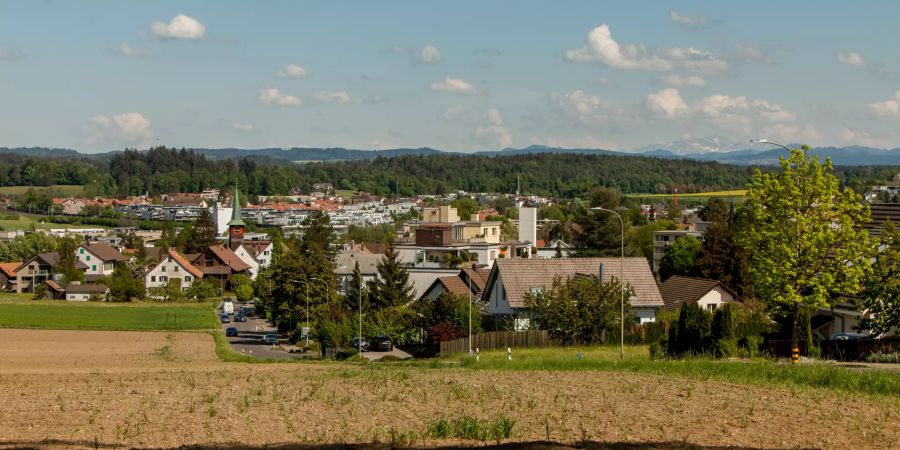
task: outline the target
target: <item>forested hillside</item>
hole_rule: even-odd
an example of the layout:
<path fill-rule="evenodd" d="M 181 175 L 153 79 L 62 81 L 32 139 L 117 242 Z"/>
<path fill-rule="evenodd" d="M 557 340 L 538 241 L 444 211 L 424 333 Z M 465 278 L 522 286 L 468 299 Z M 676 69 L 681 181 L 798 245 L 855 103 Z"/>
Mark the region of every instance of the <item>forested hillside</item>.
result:
<path fill-rule="evenodd" d="M 404 196 L 450 192 L 458 189 L 474 192 L 515 192 L 518 175 L 523 193 L 565 198 L 581 196 L 592 186 L 616 187 L 626 193 L 648 193 L 671 192 L 676 188 L 682 193 L 742 188 L 753 174 L 753 167 L 680 159 L 660 159 L 651 157 L 555 153 L 521 154 L 502 156 L 445 154 L 380 157 L 370 160 L 294 163 L 263 157 L 214 160 L 191 150 L 159 147 L 144 151 L 128 150 L 89 158 L 64 154 L 41 153 L 40 157 L 8 153 L 0 155 L 0 186 L 21 185 L 84 184 L 86 195 L 137 195 L 146 193 L 197 192 L 205 188 L 223 188 L 237 183 L 250 195 L 275 195 L 309 191 L 315 182 L 331 182 L 337 189 L 358 190 L 381 194 L 399 193 Z M 898 169 L 890 166 L 840 167 L 836 172 L 847 185 L 856 189 L 891 179 Z"/>

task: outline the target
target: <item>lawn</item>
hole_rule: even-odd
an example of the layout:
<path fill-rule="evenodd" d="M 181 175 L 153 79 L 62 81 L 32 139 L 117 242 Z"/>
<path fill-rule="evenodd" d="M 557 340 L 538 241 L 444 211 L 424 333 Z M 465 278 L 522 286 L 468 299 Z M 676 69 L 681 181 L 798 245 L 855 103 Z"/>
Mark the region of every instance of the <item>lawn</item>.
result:
<path fill-rule="evenodd" d="M 19 218 L 16 220 L 10 220 L 0 219 L 0 229 L 9 231 L 18 230 L 31 230 L 32 224 L 36 229 L 66 228 L 80 229 L 85 228 L 108 228 L 108 227 L 97 225 L 83 225 L 67 224 L 51 222 L 44 222 L 43 225 L 40 221 L 26 215 L 19 213 L 13 213 L 18 214 Z"/>
<path fill-rule="evenodd" d="M 0 194 L 11 195 L 20 195 L 25 193 L 28 189 L 33 188 L 37 190 L 52 189 L 58 192 L 65 197 L 71 197 L 83 194 L 83 185 L 52 185 L 50 186 L 4 186 L 0 187 Z"/>
<path fill-rule="evenodd" d="M 647 347 L 626 347 L 625 358 L 620 361 L 617 347 L 593 347 L 571 348 L 556 347 L 552 348 L 525 348 L 513 350 L 513 358 L 510 362 L 505 351 L 482 351 L 479 362 L 467 355 L 453 355 L 430 362 L 432 366 L 456 366 L 476 370 L 529 371 L 609 371 L 643 373 L 705 381 L 720 381 L 742 384 L 804 388 L 814 388 L 900 398 L 900 374 L 886 370 L 873 369 L 845 368 L 832 363 L 806 363 L 796 366 L 760 358 L 741 360 L 721 360 L 705 358 L 691 358 L 679 360 L 650 360 Z M 425 364 L 420 361 L 407 364 Z"/>
<path fill-rule="evenodd" d="M 84 330 L 124 330 L 143 331 L 166 330 L 204 330 L 217 329 L 218 325 L 213 308 L 210 304 L 166 304 L 139 303 L 129 304 L 117 303 L 71 302 L 42 300 L 24 301 L 27 296 L 12 297 L 8 294 L 0 297 L 0 328 L 28 328 Z"/>

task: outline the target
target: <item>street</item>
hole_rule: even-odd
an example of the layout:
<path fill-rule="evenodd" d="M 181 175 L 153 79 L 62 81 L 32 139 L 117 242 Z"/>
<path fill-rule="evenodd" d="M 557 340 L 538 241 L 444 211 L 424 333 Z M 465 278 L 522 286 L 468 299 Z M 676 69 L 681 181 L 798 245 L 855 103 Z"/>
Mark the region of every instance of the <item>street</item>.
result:
<path fill-rule="evenodd" d="M 293 354 L 283 350 L 279 347 L 273 349 L 271 345 L 267 345 L 263 344 L 262 339 L 263 335 L 268 332 L 274 332 L 275 328 L 268 324 L 265 320 L 254 317 L 248 317 L 246 322 L 239 322 L 221 323 L 223 331 L 229 327 L 234 327 L 238 329 L 238 336 L 226 337 L 234 350 L 258 358 L 284 359 L 299 358 L 300 354 Z"/>

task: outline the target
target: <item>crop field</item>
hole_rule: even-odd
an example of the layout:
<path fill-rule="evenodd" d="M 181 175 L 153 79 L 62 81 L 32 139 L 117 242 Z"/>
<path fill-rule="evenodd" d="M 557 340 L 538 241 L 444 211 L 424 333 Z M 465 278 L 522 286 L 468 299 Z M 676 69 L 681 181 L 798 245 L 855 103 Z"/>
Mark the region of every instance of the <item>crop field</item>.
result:
<path fill-rule="evenodd" d="M 705 201 L 712 197 L 720 198 L 727 201 L 742 201 L 746 195 L 747 190 L 729 190 L 727 191 L 719 191 L 696 193 L 679 193 L 678 197 L 687 201 Z M 668 199 L 670 200 L 674 198 L 674 194 L 659 194 L 637 193 L 624 195 L 629 198 L 640 199 L 655 200 Z"/>
<path fill-rule="evenodd" d="M 52 185 L 50 186 L 4 186 L 0 187 L 0 194 L 9 195 L 20 195 L 25 193 L 28 189 L 33 188 L 37 190 L 44 189 L 52 189 L 67 197 L 81 195 L 83 192 L 83 185 Z"/>
<path fill-rule="evenodd" d="M 6 294 L 0 298 L 0 328 L 86 329 L 91 330 L 204 330 L 219 328 L 211 304 L 172 304 L 168 305 L 139 303 L 135 304 L 118 304 L 87 302 L 73 302 L 42 300 L 27 301 L 31 294 Z"/>
<path fill-rule="evenodd" d="M 891 395 L 860 395 L 840 390 L 737 383 L 703 378 L 589 368 L 579 370 L 554 363 L 541 368 L 523 354 L 522 367 L 503 367 L 501 355 L 485 354 L 480 369 L 451 357 L 420 364 L 382 363 L 325 363 L 257 364 L 227 363 L 217 360 L 212 335 L 200 332 L 132 332 L 0 329 L 0 388 L 4 394 L 4 407 L 0 409 L 0 447 L 170 447 L 201 444 L 204 448 L 277 446 L 294 443 L 305 449 L 327 444 L 351 444 L 357 448 L 399 446 L 447 447 L 507 443 L 537 448 L 702 448 L 724 446 L 732 448 L 897 448 L 900 444 L 900 400 Z M 610 360 L 614 352 L 585 353 L 584 360 Z"/>

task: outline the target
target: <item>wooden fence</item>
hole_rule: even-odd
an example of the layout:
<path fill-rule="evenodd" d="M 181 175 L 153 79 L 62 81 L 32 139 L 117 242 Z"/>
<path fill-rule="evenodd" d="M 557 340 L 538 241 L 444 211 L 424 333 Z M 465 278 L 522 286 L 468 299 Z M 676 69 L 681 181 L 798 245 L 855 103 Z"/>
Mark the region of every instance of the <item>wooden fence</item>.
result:
<path fill-rule="evenodd" d="M 523 347 L 547 347 L 555 344 L 546 330 L 529 330 L 527 331 L 501 331 L 480 333 L 473 335 L 472 344 L 473 351 L 477 348 L 481 350 L 500 349 Z M 440 354 L 445 355 L 456 353 L 466 353 L 469 349 L 468 337 L 440 342 Z"/>

